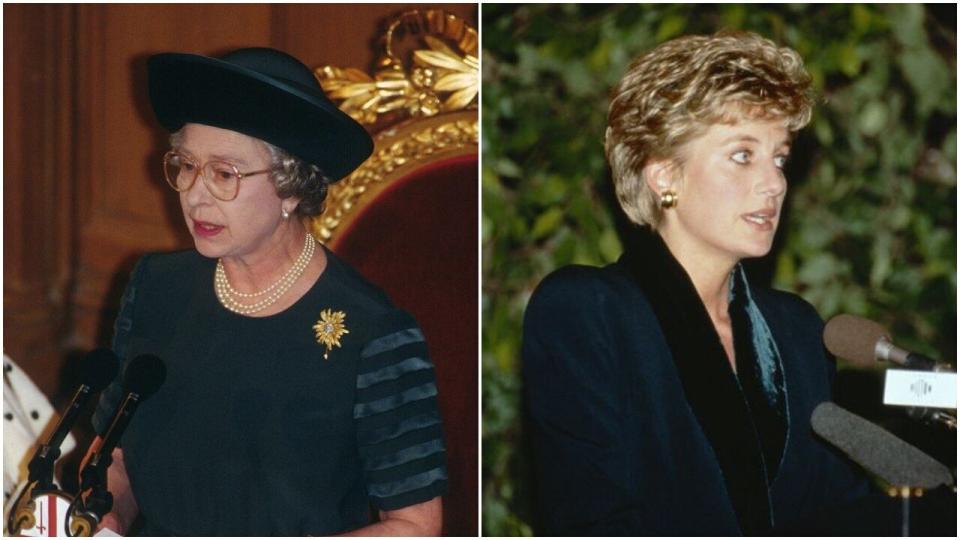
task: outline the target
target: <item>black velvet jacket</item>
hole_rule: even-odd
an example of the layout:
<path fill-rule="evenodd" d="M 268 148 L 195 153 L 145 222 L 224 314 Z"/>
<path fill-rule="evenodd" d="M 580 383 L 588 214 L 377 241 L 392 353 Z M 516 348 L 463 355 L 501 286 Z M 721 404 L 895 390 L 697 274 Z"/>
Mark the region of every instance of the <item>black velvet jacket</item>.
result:
<path fill-rule="evenodd" d="M 750 406 L 749 391 L 731 370 L 718 336 L 688 276 L 656 235 L 605 269 L 571 265 L 546 277 L 532 297 L 525 316 L 523 350 L 524 398 L 534 456 L 539 516 L 538 533 L 553 535 L 715 535 L 762 534 L 800 522 L 821 507 L 839 504 L 867 493 L 867 481 L 813 433 L 809 421 L 816 404 L 830 400 L 834 366 L 821 345 L 822 321 L 812 307 L 796 295 L 755 287 L 752 293 L 779 350 L 786 407 L 785 433 L 763 423 L 763 411 Z M 773 448 L 779 463 L 765 463 L 764 449 Z M 743 342 L 742 332 L 734 322 L 735 342 Z"/>

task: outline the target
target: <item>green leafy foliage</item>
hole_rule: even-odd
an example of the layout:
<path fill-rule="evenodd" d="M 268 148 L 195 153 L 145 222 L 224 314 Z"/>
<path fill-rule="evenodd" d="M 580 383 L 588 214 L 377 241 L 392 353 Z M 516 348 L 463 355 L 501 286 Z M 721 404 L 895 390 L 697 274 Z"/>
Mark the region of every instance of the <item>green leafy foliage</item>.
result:
<path fill-rule="evenodd" d="M 483 9 L 482 228 L 483 256 L 483 531 L 485 535 L 530 535 L 533 506 L 526 478 L 530 467 L 521 450 L 520 351 L 523 310 L 535 286 L 550 270 L 571 263 L 602 265 L 615 261 L 622 249 L 621 225 L 602 148 L 609 91 L 636 55 L 678 35 L 732 28 L 752 30 L 797 50 L 804 57 L 822 101 L 810 126 L 798 138 L 788 174 L 791 185 L 778 242 L 766 266 L 774 286 L 800 294 L 815 305 L 824 319 L 845 311 L 883 322 L 904 346 L 947 360 L 956 359 L 956 6 L 886 5 L 483 5 Z"/>

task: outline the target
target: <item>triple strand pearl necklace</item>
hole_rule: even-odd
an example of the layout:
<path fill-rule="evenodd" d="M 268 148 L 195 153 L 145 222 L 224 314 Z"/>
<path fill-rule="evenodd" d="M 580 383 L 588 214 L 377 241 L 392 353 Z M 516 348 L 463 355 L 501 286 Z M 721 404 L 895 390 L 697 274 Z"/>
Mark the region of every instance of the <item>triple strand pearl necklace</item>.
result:
<path fill-rule="evenodd" d="M 315 249 L 315 242 L 311 234 L 307 232 L 303 249 L 300 255 L 288 271 L 276 282 L 267 288 L 253 293 L 242 293 L 234 289 L 229 282 L 221 259 L 218 260 L 215 272 L 215 291 L 218 299 L 223 306 L 232 312 L 243 315 L 248 315 L 256 313 L 265 309 L 279 300 L 301 276 L 312 259 Z M 255 298 L 271 293 L 264 298 L 252 304 L 240 303 L 239 298 Z"/>

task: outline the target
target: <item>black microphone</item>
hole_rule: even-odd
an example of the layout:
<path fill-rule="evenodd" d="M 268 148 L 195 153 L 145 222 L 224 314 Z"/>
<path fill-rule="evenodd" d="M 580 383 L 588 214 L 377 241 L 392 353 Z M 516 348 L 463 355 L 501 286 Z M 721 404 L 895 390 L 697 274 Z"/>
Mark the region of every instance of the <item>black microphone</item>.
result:
<path fill-rule="evenodd" d="M 13 535 L 20 535 L 21 531 L 35 528 L 38 518 L 38 499 L 42 498 L 47 502 L 46 513 L 56 515 L 58 505 L 48 502 L 58 500 L 61 493 L 53 481 L 55 461 L 60 457 L 62 443 L 76 422 L 81 411 L 93 395 L 102 391 L 116 376 L 119 366 L 119 359 L 111 350 L 102 348 L 93 350 L 80 359 L 78 369 L 82 379 L 78 389 L 55 429 L 44 444 L 38 447 L 28 464 L 28 479 L 18 491 L 15 501 L 7 516 L 7 532 Z"/>
<path fill-rule="evenodd" d="M 929 489 L 942 485 L 952 486 L 954 482 L 950 469 L 925 453 L 882 428 L 830 402 L 823 402 L 816 407 L 810 420 L 814 432 L 841 450 L 860 466 L 878 476 L 892 486 Z"/>
<path fill-rule="evenodd" d="M 80 490 L 71 503 L 68 512 L 69 527 L 67 532 L 72 536 L 92 536 L 102 517 L 111 511 L 113 504 L 113 496 L 107 489 L 106 473 L 112 462 L 112 453 L 140 403 L 156 392 L 165 381 L 166 373 L 165 365 L 159 357 L 149 354 L 136 356 L 127 366 L 123 375 L 123 388 L 126 396 L 117 410 L 99 448 L 84 466 L 80 473 L 81 483 Z M 89 490 L 89 494 L 83 499 L 82 494 Z"/>
<path fill-rule="evenodd" d="M 842 314 L 834 317 L 826 323 L 823 337 L 826 348 L 835 356 L 843 358 L 863 367 L 872 367 L 879 361 L 892 362 L 906 368 L 916 370 L 953 371 L 949 365 L 938 365 L 936 361 L 921 354 L 905 350 L 894 345 L 888 331 L 878 323 L 852 315 Z"/>
<path fill-rule="evenodd" d="M 53 479 L 55 461 L 60 457 L 62 443 L 76 422 L 80 412 L 93 395 L 99 393 L 116 377 L 119 367 L 119 359 L 110 349 L 100 348 L 87 353 L 80 361 L 79 371 L 82 381 L 71 402 L 54 431 L 45 443 L 37 449 L 28 465 L 29 476 L 28 482 L 36 482 L 35 490 L 55 490 Z"/>
<path fill-rule="evenodd" d="M 126 396 L 117 410 L 99 448 L 86 464 L 81 472 L 81 493 L 99 483 L 105 483 L 106 470 L 112 462 L 112 452 L 115 448 L 140 402 L 146 399 L 156 392 L 165 381 L 166 373 L 165 365 L 159 357 L 149 354 L 142 354 L 133 359 L 123 372 L 123 386 Z"/>

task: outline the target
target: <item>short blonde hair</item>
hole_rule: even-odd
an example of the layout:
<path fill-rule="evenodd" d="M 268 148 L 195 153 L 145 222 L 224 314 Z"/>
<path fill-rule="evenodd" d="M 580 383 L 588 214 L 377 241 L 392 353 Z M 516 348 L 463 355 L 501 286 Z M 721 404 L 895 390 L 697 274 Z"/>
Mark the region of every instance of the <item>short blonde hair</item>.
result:
<path fill-rule="evenodd" d="M 715 123 L 732 123 L 744 118 L 757 119 L 784 118 L 788 131 L 797 132 L 809 122 L 812 112 L 811 80 L 798 53 L 753 33 L 741 32 L 721 32 L 710 36 L 685 36 L 664 43 L 634 61 L 612 93 L 605 139 L 605 148 L 619 202 L 629 219 L 638 224 L 657 228 L 662 217 L 658 195 L 644 182 L 643 169 L 650 159 L 667 159 L 682 167 L 678 150 Z"/>

